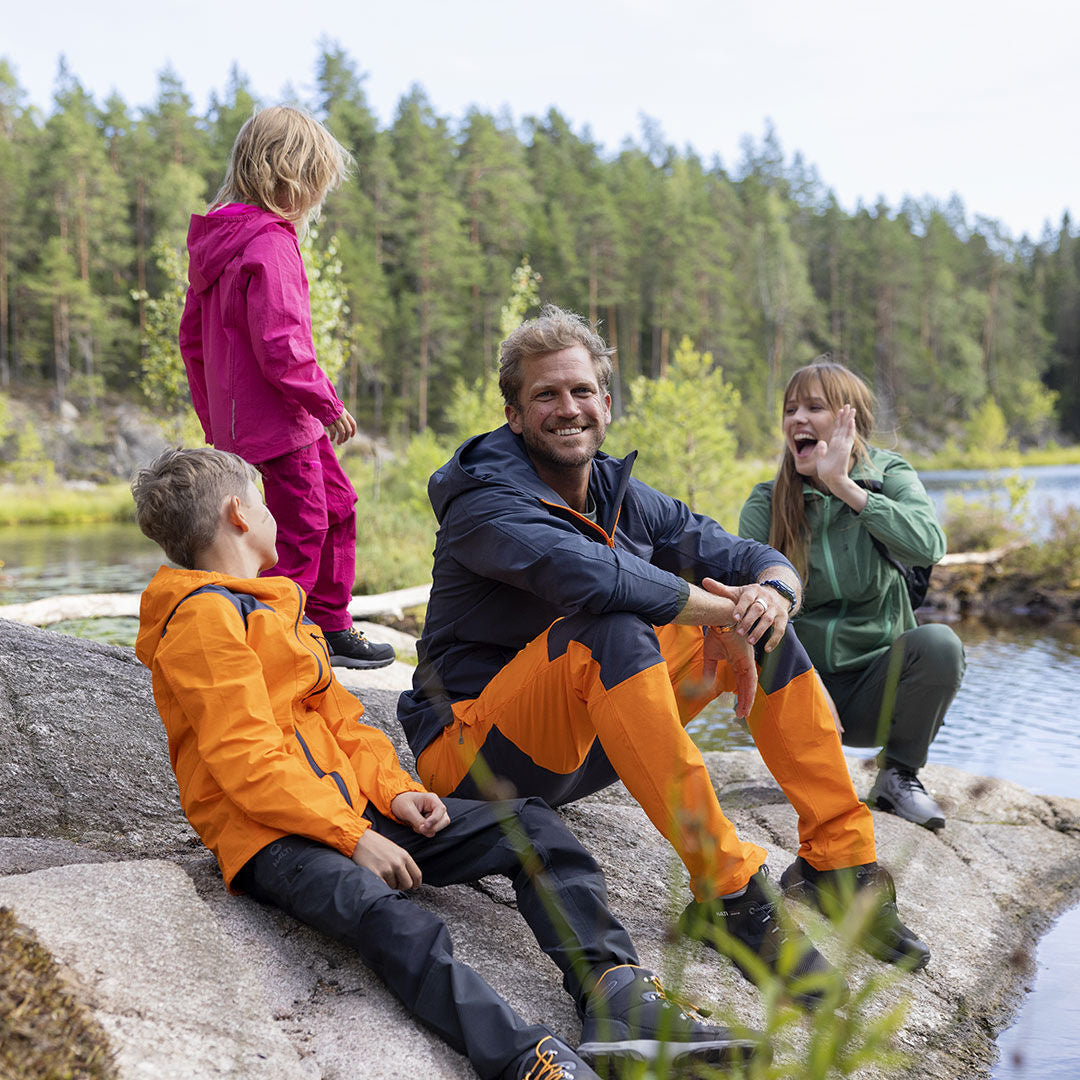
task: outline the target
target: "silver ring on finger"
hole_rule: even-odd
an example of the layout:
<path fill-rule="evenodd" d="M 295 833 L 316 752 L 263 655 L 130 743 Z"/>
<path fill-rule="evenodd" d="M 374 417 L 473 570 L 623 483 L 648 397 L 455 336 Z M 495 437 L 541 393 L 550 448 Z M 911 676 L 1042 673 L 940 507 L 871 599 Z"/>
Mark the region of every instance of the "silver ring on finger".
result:
<path fill-rule="evenodd" d="M 751 607 L 755 604 L 760 605 L 762 610 L 763 614 L 767 614 L 768 610 L 767 604 L 759 598 L 756 598 L 752 603 Z"/>

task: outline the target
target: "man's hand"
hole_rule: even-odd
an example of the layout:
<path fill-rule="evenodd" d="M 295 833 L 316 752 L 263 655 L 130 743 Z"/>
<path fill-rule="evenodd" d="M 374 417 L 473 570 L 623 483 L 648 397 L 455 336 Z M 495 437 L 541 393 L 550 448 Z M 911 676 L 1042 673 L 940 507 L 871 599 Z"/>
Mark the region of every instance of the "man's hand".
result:
<path fill-rule="evenodd" d="M 770 653 L 782 640 L 788 624 L 788 602 L 773 589 L 756 582 L 743 586 L 726 585 L 711 578 L 705 578 L 701 586 L 709 592 L 733 602 L 732 629 L 752 646 L 765 638 L 764 650 Z"/>
<path fill-rule="evenodd" d="M 736 679 L 736 716 L 740 719 L 745 719 L 749 713 L 754 701 L 758 684 L 758 671 L 753 648 L 746 639 L 728 631 L 706 627 L 704 643 L 704 679 L 710 683 L 714 680 L 718 661 L 723 660 L 729 665 Z"/>
<path fill-rule="evenodd" d="M 343 444 L 355 435 L 357 428 L 356 422 L 347 409 L 343 409 L 342 413 L 329 425 L 325 429 L 332 444 Z"/>
<path fill-rule="evenodd" d="M 361 836 L 351 856 L 353 862 L 375 873 L 392 889 L 409 890 L 417 888 L 422 882 L 421 871 L 409 853 L 389 839 L 379 834 L 372 828 L 368 828 Z"/>
<path fill-rule="evenodd" d="M 398 795 L 391 801 L 391 812 L 396 819 L 412 828 L 414 832 L 424 836 L 431 837 L 450 823 L 449 814 L 441 799 L 432 792 L 422 792 L 408 791 Z"/>

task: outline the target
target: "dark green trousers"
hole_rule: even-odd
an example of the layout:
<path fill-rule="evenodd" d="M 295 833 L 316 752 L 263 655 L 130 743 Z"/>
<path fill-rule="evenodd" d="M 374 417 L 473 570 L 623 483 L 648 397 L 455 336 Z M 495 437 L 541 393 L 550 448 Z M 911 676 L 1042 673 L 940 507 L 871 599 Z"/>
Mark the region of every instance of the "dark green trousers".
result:
<path fill-rule="evenodd" d="M 854 747 L 882 746 L 878 764 L 890 763 L 917 770 L 926 763 L 928 750 L 961 683 L 965 668 L 963 644 L 951 628 L 942 624 L 924 624 L 901 635 L 887 651 L 862 670 L 821 676 L 835 703 L 844 729 L 842 743 Z"/>

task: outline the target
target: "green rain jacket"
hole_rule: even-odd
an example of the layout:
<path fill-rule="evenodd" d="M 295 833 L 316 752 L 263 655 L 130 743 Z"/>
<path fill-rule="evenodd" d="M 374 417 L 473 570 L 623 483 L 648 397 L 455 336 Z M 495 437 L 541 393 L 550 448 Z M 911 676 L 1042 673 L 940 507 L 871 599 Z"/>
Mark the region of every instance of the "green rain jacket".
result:
<path fill-rule="evenodd" d="M 883 559 L 870 540 L 871 534 L 883 543 L 895 559 L 909 565 L 931 565 L 942 559 L 947 543 L 933 506 L 914 469 L 897 454 L 871 447 L 869 463 L 858 461 L 851 472 L 853 480 L 881 484 L 881 491 L 868 491 L 868 503 L 858 514 L 839 498 L 804 482 L 805 509 L 811 537 L 803 605 L 794 626 L 814 665 L 825 674 L 864 669 L 901 634 L 917 625 L 901 573 Z M 770 529 L 773 481 L 756 485 L 740 511 L 739 535 L 767 543 Z"/>

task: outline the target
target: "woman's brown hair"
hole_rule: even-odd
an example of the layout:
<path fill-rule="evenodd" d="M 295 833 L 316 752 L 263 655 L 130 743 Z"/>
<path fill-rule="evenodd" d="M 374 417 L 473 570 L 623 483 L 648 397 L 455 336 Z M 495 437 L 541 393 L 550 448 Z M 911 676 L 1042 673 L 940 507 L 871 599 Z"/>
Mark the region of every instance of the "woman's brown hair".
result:
<path fill-rule="evenodd" d="M 868 460 L 867 445 L 874 427 L 873 394 L 862 378 L 845 366 L 826 355 L 795 371 L 790 378 L 784 392 L 784 414 L 790 403 L 809 398 L 820 389 L 820 395 L 834 414 L 845 404 L 851 404 L 856 411 L 853 455 L 855 459 Z M 806 583 L 808 575 L 808 548 L 810 539 L 806 521 L 803 491 L 804 479 L 796 470 L 793 456 L 785 443 L 773 488 L 769 544 L 790 560 Z"/>

